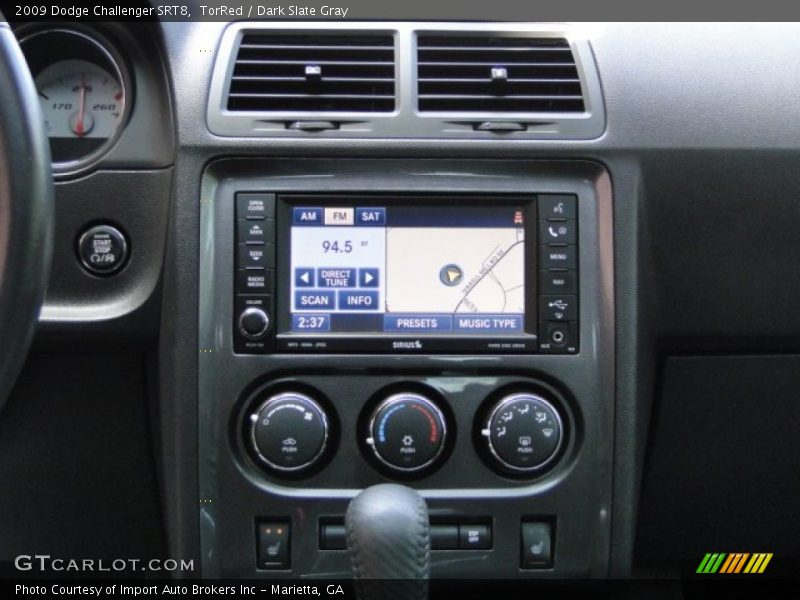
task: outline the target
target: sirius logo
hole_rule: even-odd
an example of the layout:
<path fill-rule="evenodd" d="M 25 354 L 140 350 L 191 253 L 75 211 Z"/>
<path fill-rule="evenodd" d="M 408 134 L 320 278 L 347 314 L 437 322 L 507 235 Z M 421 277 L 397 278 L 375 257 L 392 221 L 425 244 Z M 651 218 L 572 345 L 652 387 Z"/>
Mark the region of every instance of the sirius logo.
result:
<path fill-rule="evenodd" d="M 419 340 L 415 340 L 413 341 L 397 341 L 393 342 L 393 349 L 422 349 L 424 344 Z"/>

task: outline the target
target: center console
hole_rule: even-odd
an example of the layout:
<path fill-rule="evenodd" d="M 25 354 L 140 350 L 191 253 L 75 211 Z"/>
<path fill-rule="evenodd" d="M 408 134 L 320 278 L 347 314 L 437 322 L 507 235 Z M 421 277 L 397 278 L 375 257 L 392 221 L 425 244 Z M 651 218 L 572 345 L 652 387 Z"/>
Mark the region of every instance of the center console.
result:
<path fill-rule="evenodd" d="M 433 578 L 542 578 L 601 577 L 608 574 L 613 433 L 614 351 L 612 203 L 608 175 L 599 164 L 577 161 L 226 159 L 209 164 L 204 175 L 201 198 L 199 350 L 199 465 L 203 575 L 213 577 L 349 577 L 343 522 L 346 504 L 363 488 L 382 482 L 402 482 L 420 491 L 430 509 Z"/>

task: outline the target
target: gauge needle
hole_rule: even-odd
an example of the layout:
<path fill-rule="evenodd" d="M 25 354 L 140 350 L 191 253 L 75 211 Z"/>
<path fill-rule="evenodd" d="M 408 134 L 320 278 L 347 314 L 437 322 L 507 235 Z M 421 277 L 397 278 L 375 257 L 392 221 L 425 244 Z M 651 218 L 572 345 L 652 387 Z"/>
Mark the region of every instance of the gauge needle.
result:
<path fill-rule="evenodd" d="M 79 115 L 75 130 L 76 134 L 81 138 L 85 133 L 84 121 L 85 107 L 85 95 L 86 91 L 85 78 L 85 74 L 81 72 L 81 79 L 79 88 L 80 92 L 79 109 Z"/>

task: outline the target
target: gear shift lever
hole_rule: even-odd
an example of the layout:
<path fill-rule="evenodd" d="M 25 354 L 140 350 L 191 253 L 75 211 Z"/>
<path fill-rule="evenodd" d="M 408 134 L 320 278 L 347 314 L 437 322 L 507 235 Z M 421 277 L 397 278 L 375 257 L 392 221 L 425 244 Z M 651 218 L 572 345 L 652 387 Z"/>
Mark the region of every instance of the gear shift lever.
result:
<path fill-rule="evenodd" d="M 368 488 L 359 493 L 349 504 L 345 517 L 346 539 L 356 586 L 356 593 L 359 600 L 426 600 L 428 591 L 428 580 L 430 567 L 430 544 L 429 519 L 427 505 L 419 493 L 409 487 L 393 484 L 380 484 Z"/>

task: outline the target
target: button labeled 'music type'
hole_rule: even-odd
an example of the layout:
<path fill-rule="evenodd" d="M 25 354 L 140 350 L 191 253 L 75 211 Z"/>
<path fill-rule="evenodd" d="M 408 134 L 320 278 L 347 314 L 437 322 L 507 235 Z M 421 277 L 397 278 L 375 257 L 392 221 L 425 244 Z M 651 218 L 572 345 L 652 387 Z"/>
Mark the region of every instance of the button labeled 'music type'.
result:
<path fill-rule="evenodd" d="M 463 316 L 457 315 L 454 319 L 454 329 L 458 332 L 489 333 L 512 332 L 521 332 L 523 328 L 523 317 L 520 315 L 493 315 Z"/>

